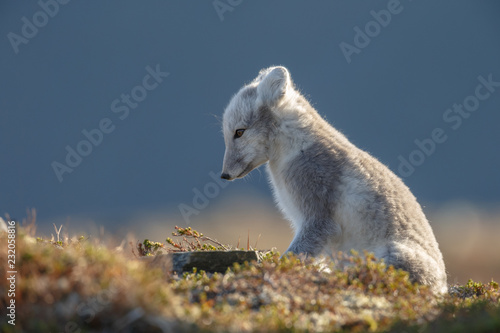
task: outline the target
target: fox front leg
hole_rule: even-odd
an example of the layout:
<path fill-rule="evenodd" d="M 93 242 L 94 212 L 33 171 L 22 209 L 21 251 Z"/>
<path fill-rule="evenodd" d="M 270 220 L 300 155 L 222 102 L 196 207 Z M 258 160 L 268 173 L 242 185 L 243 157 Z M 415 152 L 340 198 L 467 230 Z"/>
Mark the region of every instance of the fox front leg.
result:
<path fill-rule="evenodd" d="M 331 220 L 317 220 L 313 221 L 305 221 L 300 230 L 298 230 L 294 238 L 285 253 L 304 254 L 308 257 L 312 256 L 313 257 L 321 254 L 329 242 L 339 238 L 341 234 L 340 226 Z"/>

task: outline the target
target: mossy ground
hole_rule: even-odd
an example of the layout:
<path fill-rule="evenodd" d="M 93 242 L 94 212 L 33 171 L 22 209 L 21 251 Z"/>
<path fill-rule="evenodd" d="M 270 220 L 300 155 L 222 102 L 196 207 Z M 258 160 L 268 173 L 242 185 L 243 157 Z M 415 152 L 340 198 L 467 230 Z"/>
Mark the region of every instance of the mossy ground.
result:
<path fill-rule="evenodd" d="M 368 254 L 339 258 L 351 262 L 340 271 L 333 263 L 327 268 L 292 257 L 280 259 L 277 253 L 268 253 L 262 262 L 234 266 L 224 274 L 209 274 L 202 272 L 187 273 L 182 276 L 167 275 L 159 269 L 152 269 L 144 262 L 126 253 L 82 238 L 57 242 L 45 241 L 28 236 L 26 229 L 18 228 L 16 243 L 16 326 L 11 326 L 2 319 L 1 330 L 7 332 L 25 331 L 30 332 L 179 332 L 203 331 L 212 332 L 269 331 L 300 332 L 331 331 L 346 332 L 381 331 L 400 332 L 500 332 L 500 292 L 497 282 L 477 283 L 471 281 L 464 286 L 452 286 L 450 294 L 439 297 L 432 294 L 428 288 L 410 282 L 406 273 L 383 265 Z M 10 299 L 7 295 L 8 281 L 4 277 L 0 281 L 0 300 L 3 312 Z M 7 236 L 4 232 L 0 236 L 0 247 L 7 250 Z M 1 250 L 0 262 L 7 262 L 6 250 Z M 3 263 L 0 267 L 1 275 L 6 276 L 6 267 Z"/>

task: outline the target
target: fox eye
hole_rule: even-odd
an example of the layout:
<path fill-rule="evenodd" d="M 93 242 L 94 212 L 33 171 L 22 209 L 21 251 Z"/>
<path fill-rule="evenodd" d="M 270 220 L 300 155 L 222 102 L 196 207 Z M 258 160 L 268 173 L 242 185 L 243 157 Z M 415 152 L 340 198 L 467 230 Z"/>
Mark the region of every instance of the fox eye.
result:
<path fill-rule="evenodd" d="M 235 131 L 234 138 L 240 138 L 243 134 L 245 131 L 245 129 L 238 129 Z"/>

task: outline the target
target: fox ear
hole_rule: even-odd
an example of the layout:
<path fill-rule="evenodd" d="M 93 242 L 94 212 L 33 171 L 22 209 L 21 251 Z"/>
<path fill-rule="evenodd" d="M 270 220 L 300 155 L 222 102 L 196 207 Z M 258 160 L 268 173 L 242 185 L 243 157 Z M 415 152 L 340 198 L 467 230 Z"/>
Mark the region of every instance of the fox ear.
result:
<path fill-rule="evenodd" d="M 281 100 L 289 87 L 290 83 L 290 76 L 288 71 L 285 67 L 279 66 L 277 67 L 273 67 L 261 72 L 260 74 L 261 80 L 257 88 L 258 95 L 262 101 L 266 104 L 270 105 L 274 105 Z"/>

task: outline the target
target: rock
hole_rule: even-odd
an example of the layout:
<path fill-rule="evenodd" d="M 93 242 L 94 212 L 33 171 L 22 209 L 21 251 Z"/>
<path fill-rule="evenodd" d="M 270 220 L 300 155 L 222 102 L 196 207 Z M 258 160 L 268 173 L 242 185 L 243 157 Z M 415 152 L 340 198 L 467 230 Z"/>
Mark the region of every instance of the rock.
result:
<path fill-rule="evenodd" d="M 259 260 L 258 259 L 257 251 L 244 251 L 238 250 L 236 251 L 207 251 L 185 252 L 180 252 L 157 255 L 153 257 L 144 257 L 144 260 L 150 261 L 150 264 L 157 267 L 161 267 L 165 271 L 173 271 L 179 273 L 192 271 L 196 267 L 198 271 L 203 270 L 207 272 L 224 272 L 235 263 L 241 263 Z"/>

